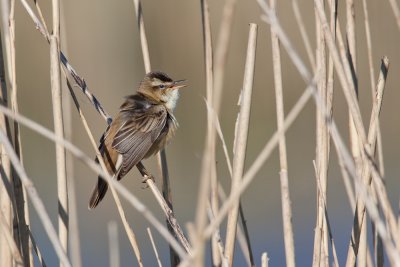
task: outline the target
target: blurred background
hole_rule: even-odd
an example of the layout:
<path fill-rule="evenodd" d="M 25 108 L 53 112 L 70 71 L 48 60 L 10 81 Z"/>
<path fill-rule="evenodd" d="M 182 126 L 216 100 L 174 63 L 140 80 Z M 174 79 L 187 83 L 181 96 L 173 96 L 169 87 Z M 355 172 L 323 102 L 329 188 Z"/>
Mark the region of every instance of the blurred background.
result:
<path fill-rule="evenodd" d="M 175 213 L 182 227 L 194 220 L 202 156 L 206 132 L 205 81 L 200 1 L 171 0 L 167 1 L 143 1 L 142 5 L 151 61 L 153 70 L 165 70 L 173 79 L 187 79 L 190 87 L 183 89 L 175 114 L 180 126 L 176 136 L 167 148 L 167 153 Z M 110 114 L 115 115 L 125 95 L 133 94 L 144 75 L 144 69 L 134 9 L 132 1 L 71 0 L 61 2 L 65 20 L 62 26 L 66 44 L 63 48 L 70 62 Z M 249 24 L 253 22 L 259 24 L 257 55 L 246 163 L 246 168 L 250 165 L 277 128 L 271 54 L 270 28 L 260 19 L 261 12 L 255 1 L 238 1 L 237 5 L 226 67 L 225 83 L 220 120 L 231 156 L 232 152 L 234 126 L 238 110 L 237 102 L 242 85 Z M 315 156 L 315 105 L 310 102 L 287 133 L 289 183 L 292 203 L 296 259 L 298 266 L 310 266 L 312 262 L 315 216 L 316 187 L 313 163 Z M 396 210 L 398 205 L 400 163 L 399 90 L 400 74 L 399 32 L 388 1 L 368 1 L 369 7 L 374 62 L 377 78 L 381 56 L 387 55 L 391 62 L 381 115 L 381 121 L 386 180 L 390 198 Z M 16 1 L 16 42 L 18 97 L 21 113 L 49 128 L 53 129 L 49 67 L 49 47 L 34 25 L 19 1 Z M 271 266 L 285 266 L 285 261 L 282 225 L 278 154 L 276 150 L 244 194 L 242 200 L 257 265 L 263 252 L 267 252 Z M 75 170 L 68 179 L 75 179 L 81 247 L 83 266 L 109 266 L 107 224 L 111 221 L 118 221 L 120 240 L 121 266 L 136 266 L 136 262 L 110 193 L 96 210 L 87 210 L 89 196 L 97 178 L 85 165 L 75 160 Z M 22 143 L 24 162 L 28 174 L 33 180 L 56 226 L 57 220 L 57 194 L 54 144 L 27 128 L 22 128 Z M 340 264 L 345 262 L 353 218 L 337 163 L 336 154 L 332 148 L 329 172 L 328 210 Z M 357 58 L 361 109 L 363 113 L 364 124 L 368 126 L 371 107 L 371 95 L 362 5 L 356 0 Z M 285 109 L 287 114 L 306 86 L 283 50 L 283 78 Z M 146 230 L 149 225 L 136 210 L 124 202 L 128 220 L 137 236 L 146 266 L 155 266 L 156 262 Z M 307 64 L 308 62 L 289 0 L 278 2 L 278 15 L 285 30 Z M 121 181 L 163 222 L 162 212 L 148 189 L 142 189 L 141 177 L 135 168 Z M 35 212 L 31 208 L 32 230 L 48 266 L 57 266 L 57 258 Z M 81 92 L 75 90 L 96 139 L 101 135 L 107 125 Z M 70 112 L 73 123 L 72 142 L 88 154 L 95 155 L 74 106 Z M 344 138 L 348 140 L 347 109 L 340 87 L 335 86 L 334 117 Z M 301 1 L 301 9 L 308 33 L 315 48 L 315 19 L 312 1 Z M 209 1 L 214 46 L 217 39 L 224 1 Z M 218 176 L 228 193 L 230 188 L 230 180 L 220 144 L 218 144 Z M 167 244 L 153 228 L 153 233 L 162 261 L 169 264 L 169 252 Z M 51 29 L 51 5 L 49 0 L 41 3 L 47 23 Z M 144 163 L 156 177 L 160 175 L 154 158 Z M 339 1 L 339 17 L 343 33 L 345 24 L 344 1 Z M 245 266 L 245 261 L 237 246 L 235 266 Z"/>

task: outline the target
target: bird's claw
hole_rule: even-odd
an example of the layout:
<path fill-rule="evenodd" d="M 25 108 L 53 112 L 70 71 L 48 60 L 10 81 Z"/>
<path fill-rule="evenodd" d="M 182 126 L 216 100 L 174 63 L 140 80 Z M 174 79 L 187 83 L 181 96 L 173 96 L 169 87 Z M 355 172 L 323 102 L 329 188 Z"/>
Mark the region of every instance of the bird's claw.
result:
<path fill-rule="evenodd" d="M 142 183 L 146 184 L 143 186 L 142 185 L 142 189 L 147 189 L 149 186 L 145 183 L 147 183 L 147 180 L 151 179 L 154 183 L 155 181 L 155 180 L 153 176 L 151 175 L 145 175 L 144 177 L 143 175 Z"/>

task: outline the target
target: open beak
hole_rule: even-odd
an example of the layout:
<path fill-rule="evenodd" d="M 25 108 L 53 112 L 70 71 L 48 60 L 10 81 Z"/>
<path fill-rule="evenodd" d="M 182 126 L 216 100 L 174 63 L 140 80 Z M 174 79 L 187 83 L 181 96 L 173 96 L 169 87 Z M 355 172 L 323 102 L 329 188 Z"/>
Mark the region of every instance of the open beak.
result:
<path fill-rule="evenodd" d="M 176 90 L 174 89 L 178 89 L 188 86 L 185 84 L 181 84 L 181 83 L 186 81 L 185 78 L 184 80 L 180 80 L 174 81 L 170 88 Z"/>

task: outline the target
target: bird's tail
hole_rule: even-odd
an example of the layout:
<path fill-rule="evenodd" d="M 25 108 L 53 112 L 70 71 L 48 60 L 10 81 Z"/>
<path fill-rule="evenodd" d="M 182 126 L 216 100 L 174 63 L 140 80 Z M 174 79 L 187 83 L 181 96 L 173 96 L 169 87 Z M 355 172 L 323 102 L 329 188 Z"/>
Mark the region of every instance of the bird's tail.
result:
<path fill-rule="evenodd" d="M 108 189 L 108 185 L 107 182 L 100 177 L 98 177 L 98 181 L 94 189 L 90 198 L 89 205 L 89 209 L 94 209 L 104 197 Z"/>

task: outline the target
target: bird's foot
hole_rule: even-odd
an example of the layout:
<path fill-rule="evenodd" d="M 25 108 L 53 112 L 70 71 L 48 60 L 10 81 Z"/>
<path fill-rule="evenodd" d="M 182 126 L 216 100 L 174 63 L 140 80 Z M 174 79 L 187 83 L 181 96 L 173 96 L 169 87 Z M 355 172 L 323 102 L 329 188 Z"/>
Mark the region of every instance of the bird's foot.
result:
<path fill-rule="evenodd" d="M 151 175 L 144 175 L 142 181 L 142 183 L 146 184 L 143 186 L 142 185 L 142 189 L 147 189 L 149 186 L 148 187 L 147 182 L 150 178 L 154 183 L 155 181 L 155 180 L 153 176 Z"/>

